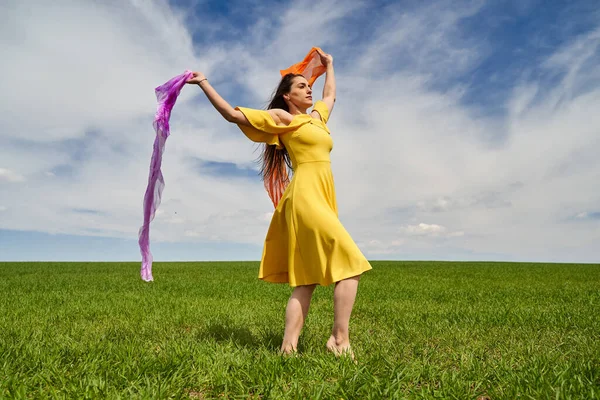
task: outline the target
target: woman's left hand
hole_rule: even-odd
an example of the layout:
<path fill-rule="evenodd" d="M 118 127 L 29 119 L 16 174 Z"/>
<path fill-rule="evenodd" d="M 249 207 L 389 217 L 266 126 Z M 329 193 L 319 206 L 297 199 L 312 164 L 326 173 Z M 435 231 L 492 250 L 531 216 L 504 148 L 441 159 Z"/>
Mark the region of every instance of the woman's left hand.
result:
<path fill-rule="evenodd" d="M 324 53 L 318 50 L 317 51 L 318 55 L 319 54 L 321 61 L 321 63 L 325 66 L 329 66 L 327 65 L 333 64 L 333 57 L 329 54 Z"/>

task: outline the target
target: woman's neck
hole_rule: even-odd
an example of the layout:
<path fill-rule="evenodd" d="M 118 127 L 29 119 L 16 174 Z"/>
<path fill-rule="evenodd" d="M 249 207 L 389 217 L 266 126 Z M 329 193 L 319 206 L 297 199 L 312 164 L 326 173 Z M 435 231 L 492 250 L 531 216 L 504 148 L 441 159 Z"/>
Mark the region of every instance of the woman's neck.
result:
<path fill-rule="evenodd" d="M 306 109 L 299 108 L 295 106 L 290 106 L 289 109 L 289 113 L 292 115 L 297 115 L 306 114 Z"/>

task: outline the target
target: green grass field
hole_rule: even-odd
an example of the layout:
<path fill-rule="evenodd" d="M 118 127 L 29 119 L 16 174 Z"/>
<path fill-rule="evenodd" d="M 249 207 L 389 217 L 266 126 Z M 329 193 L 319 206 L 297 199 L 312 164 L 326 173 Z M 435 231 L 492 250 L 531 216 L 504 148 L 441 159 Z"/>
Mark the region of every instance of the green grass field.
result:
<path fill-rule="evenodd" d="M 283 357 L 277 354 L 282 335 L 284 312 L 290 289 L 285 285 L 267 284 L 256 279 L 258 262 L 154 263 L 154 283 L 145 283 L 139 277 L 139 263 L 0 263 L 0 398 L 145 398 L 362 399 L 600 399 L 600 265 L 492 263 L 373 262 L 374 269 L 363 276 L 351 325 L 353 347 L 359 362 L 336 358 L 324 348 L 332 323 L 332 287 L 317 288 L 299 346 L 299 356 Z"/>

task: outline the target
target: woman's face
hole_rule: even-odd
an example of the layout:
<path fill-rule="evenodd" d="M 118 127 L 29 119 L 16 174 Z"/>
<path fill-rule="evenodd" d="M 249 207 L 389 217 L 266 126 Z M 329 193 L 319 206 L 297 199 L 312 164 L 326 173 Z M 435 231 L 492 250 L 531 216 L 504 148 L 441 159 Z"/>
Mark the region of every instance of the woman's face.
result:
<path fill-rule="evenodd" d="M 291 89 L 288 94 L 284 95 L 284 99 L 294 104 L 298 108 L 303 108 L 305 109 L 310 107 L 313 105 L 312 94 L 312 88 L 308 85 L 308 81 L 302 76 L 297 76 L 299 77 L 294 77 Z"/>

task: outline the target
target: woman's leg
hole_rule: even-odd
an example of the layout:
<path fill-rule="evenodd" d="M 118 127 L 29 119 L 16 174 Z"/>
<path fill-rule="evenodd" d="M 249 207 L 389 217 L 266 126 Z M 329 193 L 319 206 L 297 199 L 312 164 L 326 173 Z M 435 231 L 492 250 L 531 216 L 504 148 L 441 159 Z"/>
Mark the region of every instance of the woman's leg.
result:
<path fill-rule="evenodd" d="M 334 322 L 331 335 L 327 343 L 327 348 L 334 353 L 338 355 L 350 350 L 349 327 L 349 322 L 357 292 L 360 276 L 361 275 L 342 280 L 335 284 L 334 295 Z"/>
<path fill-rule="evenodd" d="M 286 314 L 285 328 L 281 352 L 288 354 L 297 350 L 297 345 L 301 330 L 308 312 L 311 299 L 316 285 L 307 285 L 305 286 L 299 286 L 295 287 L 289 300 L 287 305 Z"/>

